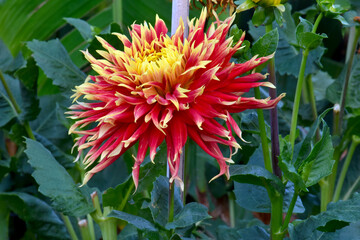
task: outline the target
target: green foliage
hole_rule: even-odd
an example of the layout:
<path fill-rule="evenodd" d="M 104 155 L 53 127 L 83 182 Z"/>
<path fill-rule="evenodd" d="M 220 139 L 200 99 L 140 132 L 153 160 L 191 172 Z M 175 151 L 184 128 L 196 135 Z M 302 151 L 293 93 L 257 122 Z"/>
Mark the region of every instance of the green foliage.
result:
<path fill-rule="evenodd" d="M 156 230 L 153 224 L 152 224 L 144 218 L 136 216 L 123 212 L 115 210 L 108 215 L 108 217 L 111 217 L 123 220 L 133 225 L 137 228 L 141 230 L 156 231 Z"/>
<path fill-rule="evenodd" d="M 6 206 L 12 211 L 16 213 L 19 217 L 25 221 L 29 230 L 36 234 L 39 237 L 36 239 L 52 239 L 57 240 L 70 239 L 67 231 L 63 223 L 55 212 L 48 204 L 41 200 L 35 197 L 25 193 L 17 192 L 10 193 L 0 193 L 0 202 L 2 206 Z"/>
<path fill-rule="evenodd" d="M 274 29 L 258 39 L 253 45 L 251 49 L 251 52 L 253 56 L 258 55 L 258 57 L 261 57 L 268 56 L 275 52 L 277 48 L 279 37 L 278 30 Z"/>
<path fill-rule="evenodd" d="M 53 157 L 50 152 L 39 143 L 27 138 L 26 143 L 27 148 L 25 152 L 29 158 L 29 162 L 34 169 L 34 173 L 32 175 L 39 185 L 39 191 L 46 196 L 51 198 L 53 207 L 58 211 L 62 212 L 66 215 L 73 216 L 83 216 L 93 211 L 94 209 L 91 204 L 81 191 L 81 190 L 73 181 L 70 175 L 66 171 Z M 58 182 L 60 178 L 62 182 Z"/>
<path fill-rule="evenodd" d="M 354 197 L 346 201 L 340 201 L 336 203 L 332 203 L 328 205 L 327 211 L 314 216 L 310 216 L 308 219 L 291 224 L 289 231 L 291 239 L 297 240 L 298 239 L 313 239 L 321 234 L 325 234 L 322 232 L 333 232 L 346 226 L 350 223 L 357 222 L 360 217 L 360 213 L 359 209 L 360 198 L 359 194 L 355 194 Z"/>

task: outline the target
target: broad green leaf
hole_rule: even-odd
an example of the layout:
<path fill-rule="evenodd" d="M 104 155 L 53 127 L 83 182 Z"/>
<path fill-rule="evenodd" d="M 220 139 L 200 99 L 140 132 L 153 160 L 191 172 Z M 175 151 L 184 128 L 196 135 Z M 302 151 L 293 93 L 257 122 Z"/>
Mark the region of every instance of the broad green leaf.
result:
<path fill-rule="evenodd" d="M 268 56 L 275 52 L 276 51 L 279 39 L 279 37 L 278 30 L 276 29 L 273 30 L 267 33 L 256 41 L 253 45 L 251 49 L 252 54 L 253 56 L 258 55 L 258 57 L 261 57 Z"/>
<path fill-rule="evenodd" d="M 71 60 L 67 52 L 59 40 L 57 39 L 46 42 L 35 40 L 27 43 L 28 48 L 32 51 L 37 64 L 45 73 L 51 80 L 52 78 L 54 84 L 62 87 L 69 91 L 77 85 L 79 85 L 84 82 L 86 75 L 82 72 L 78 68 Z"/>
<path fill-rule="evenodd" d="M 0 117 L 1 115 L 0 122 L 0 127 L 2 127 L 8 123 L 10 121 L 16 116 L 15 111 L 10 104 L 10 100 L 1 92 L 0 93 Z"/>
<path fill-rule="evenodd" d="M 356 109 L 360 108 L 360 91 L 359 87 L 360 81 L 360 59 L 358 56 L 357 59 L 356 63 L 353 67 L 351 74 L 351 76 L 349 81 L 348 90 L 346 98 L 346 106 L 352 108 Z"/>
<path fill-rule="evenodd" d="M 92 39 L 93 38 L 93 34 L 92 29 L 93 27 L 85 21 L 80 19 L 72 18 L 64 18 L 67 22 L 75 27 L 80 33 L 82 37 L 85 41 L 88 41 Z"/>
<path fill-rule="evenodd" d="M 102 197 L 103 201 L 103 206 L 109 206 L 114 208 L 114 209 L 122 211 L 127 203 L 128 203 L 129 197 L 134 191 L 135 190 L 133 180 L 130 176 L 124 183 L 120 184 L 114 188 L 110 188 L 106 190 Z"/>
<path fill-rule="evenodd" d="M 333 155 L 334 149 L 332 145 L 332 141 L 329 128 L 323 120 L 323 135 L 320 141 L 315 145 L 310 154 L 301 164 L 300 169 L 300 173 L 304 181 L 306 186 L 309 187 L 319 182 L 322 178 L 327 176 L 332 173 L 332 168 L 335 162 L 333 159 Z"/>
<path fill-rule="evenodd" d="M 69 235 L 66 229 L 64 224 L 59 217 L 52 208 L 43 201 L 35 197 L 25 193 L 17 192 L 12 192 L 8 193 L 0 193 L 0 199 L 1 205 L 5 205 L 13 212 L 26 222 L 28 230 L 29 229 L 37 235 L 37 239 L 41 240 L 52 239 L 57 240 L 61 240 L 70 239 Z"/>
<path fill-rule="evenodd" d="M 11 54 L 9 50 L 3 41 L 0 38 L 0 70 L 3 72 L 7 71 L 11 64 L 13 60 L 13 56 Z"/>
<path fill-rule="evenodd" d="M 255 212 L 271 213 L 271 203 L 269 198 L 268 193 L 265 188 L 260 186 L 249 184 L 240 183 L 234 182 L 234 192 L 236 199 L 236 203 L 240 206 L 246 209 Z M 294 183 L 288 182 L 286 186 L 284 195 L 283 204 L 283 212 L 287 212 L 292 198 L 294 193 Z M 296 213 L 304 213 L 305 209 L 300 198 L 298 196 L 293 212 Z"/>
<path fill-rule="evenodd" d="M 323 39 L 328 37 L 327 36 L 326 34 L 318 34 L 310 32 L 305 32 L 300 34 L 297 37 L 299 44 L 302 48 L 312 50 L 316 48 L 321 45 Z"/>
<path fill-rule="evenodd" d="M 65 168 L 70 168 L 74 166 L 74 162 L 73 162 L 75 158 L 72 156 L 67 154 L 61 149 L 55 145 L 53 143 L 43 136 L 37 133 L 34 133 L 36 140 L 40 143 L 51 152 L 52 156 Z"/>
<path fill-rule="evenodd" d="M 198 203 L 192 202 L 193 203 L 186 204 L 182 210 L 174 217 L 174 221 L 166 224 L 165 228 L 168 229 L 182 228 L 190 226 L 198 222 L 211 217 L 208 213 L 207 214 L 208 210 L 205 206 Z"/>
<path fill-rule="evenodd" d="M 281 194 L 283 194 L 285 189 L 285 187 L 278 177 L 277 177 L 265 169 L 261 167 L 252 165 L 231 165 L 230 168 L 230 173 L 231 179 L 232 179 L 237 182 L 244 183 L 252 184 L 264 187 L 268 187 L 273 191 L 275 191 Z"/>
<path fill-rule="evenodd" d="M 26 144 L 27 148 L 25 152 L 29 158 L 29 162 L 34 169 L 33 176 L 39 185 L 39 191 L 47 197 L 51 198 L 54 209 L 67 215 L 80 217 L 93 211 L 94 209 L 92 205 L 82 193 L 80 189 L 73 181 L 71 177 L 62 166 L 58 163 L 47 149 L 40 143 L 30 139 L 26 139 Z"/>
<path fill-rule="evenodd" d="M 69 0 L 54 0 L 50 1 L 38 0 L 29 1 L 25 0 L 12 0 L 10 1 L 6 1 L 0 8 L 0 33 L 0 37 L 9 47 L 13 55 L 16 55 L 19 51 L 24 42 L 34 39 L 38 39 L 43 40 L 49 38 L 54 32 L 58 28 L 66 22 L 62 19 L 65 17 L 79 18 L 90 12 L 95 7 L 102 2 L 98 0 L 77 1 Z"/>
<path fill-rule="evenodd" d="M 125 240 L 137 240 L 139 239 L 139 235 L 135 226 L 131 224 L 127 224 L 121 231 L 118 237 L 118 239 Z"/>
<path fill-rule="evenodd" d="M 321 232 L 333 232 L 346 226 L 350 223 L 354 223 L 359 221 L 360 217 L 360 194 L 356 193 L 353 198 L 346 201 L 341 201 L 334 203 L 330 203 L 326 211 L 314 216 L 310 216 L 308 219 L 290 224 L 289 227 L 289 232 L 291 240 L 315 239 L 316 236 L 322 236 Z"/>
<path fill-rule="evenodd" d="M 137 228 L 141 230 L 156 231 L 157 231 L 153 224 L 141 217 L 130 214 L 123 212 L 115 210 L 114 210 L 108 215 L 106 216 L 116 218 L 122 220 L 123 220 L 133 225 Z"/>
<path fill-rule="evenodd" d="M 163 176 L 159 176 L 156 180 L 153 185 L 153 189 L 151 193 L 151 201 L 148 206 L 152 214 L 154 221 L 164 227 L 168 222 L 168 206 L 169 201 L 168 197 L 169 193 L 169 179 Z M 175 196 L 174 203 L 174 214 L 175 216 L 180 212 L 183 207 L 178 188 L 176 188 L 174 198 Z"/>

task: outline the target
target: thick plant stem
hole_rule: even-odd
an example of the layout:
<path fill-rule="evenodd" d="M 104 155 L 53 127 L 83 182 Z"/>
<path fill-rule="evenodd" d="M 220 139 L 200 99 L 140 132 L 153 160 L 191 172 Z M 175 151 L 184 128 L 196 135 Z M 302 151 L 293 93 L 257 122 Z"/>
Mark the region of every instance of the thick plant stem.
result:
<path fill-rule="evenodd" d="M 299 190 L 295 189 L 294 194 L 291 201 L 289 206 L 288 211 L 284 220 L 284 222 L 282 228 L 282 232 L 285 232 L 287 230 L 288 226 L 289 222 L 290 224 L 291 217 L 293 213 L 294 208 L 296 203 L 296 201 L 298 197 L 298 191 Z"/>
<path fill-rule="evenodd" d="M 293 150 L 294 148 L 296 136 L 296 131 L 298 115 L 301 95 L 303 83 L 305 76 L 305 71 L 307 59 L 309 52 L 308 48 L 307 50 L 306 48 L 303 52 L 301 64 L 299 74 L 297 85 L 296 89 L 294 102 L 292 116 L 291 122 L 290 137 L 290 141 L 292 148 Z"/>
<path fill-rule="evenodd" d="M 281 177 L 281 172 L 280 168 L 278 164 L 278 156 L 280 155 L 279 142 L 278 115 L 277 111 L 277 107 L 270 109 L 270 115 L 271 137 L 271 151 L 272 167 L 273 171 L 276 176 Z M 275 58 L 271 58 L 273 59 L 270 59 L 268 65 L 269 80 L 275 87 L 276 85 L 276 81 L 275 62 Z M 276 88 L 270 88 L 269 90 L 269 94 L 272 99 L 275 99 L 277 96 L 277 92 Z M 269 32 L 273 29 L 272 24 L 269 24 L 265 26 L 266 32 Z"/>
<path fill-rule="evenodd" d="M 260 134 L 262 146 L 264 161 L 265 167 L 268 171 L 272 173 L 273 172 L 271 158 L 270 160 L 270 155 L 269 151 L 268 142 L 266 134 L 265 122 L 264 118 L 263 111 L 262 109 L 257 109 L 258 118 Z M 261 97 L 259 87 L 255 87 L 257 88 L 254 88 L 255 96 L 256 99 L 260 99 Z"/>
<path fill-rule="evenodd" d="M 175 186 L 174 182 L 170 183 L 169 184 L 169 190 L 170 188 L 169 194 L 169 198 L 168 196 L 169 202 L 169 207 L 168 222 L 172 222 L 174 218 L 174 196 L 175 190 L 174 192 Z"/>
<path fill-rule="evenodd" d="M 123 29 L 123 19 L 122 2 L 124 0 L 113 0 L 112 8 L 113 16 L 113 21 L 121 26 L 121 29 Z"/>
<path fill-rule="evenodd" d="M 342 188 L 347 172 L 349 166 L 354 153 L 357 146 L 360 142 L 360 138 L 354 135 L 352 138 L 352 142 L 348 153 L 343 166 L 337 183 L 336 188 L 333 199 L 334 202 L 337 202 L 339 199 Z"/>
<path fill-rule="evenodd" d="M 290 142 L 292 146 L 293 150 L 295 145 L 296 133 L 297 121 L 300 103 L 301 94 L 303 85 L 304 83 L 306 64 L 308 55 L 310 50 L 308 48 L 303 51 L 303 52 L 301 64 L 299 72 L 298 79 L 295 96 L 293 109 L 292 116 L 290 134 Z M 317 18 L 314 24 L 312 31 L 312 33 L 316 33 L 317 28 L 323 16 L 323 13 L 320 13 Z"/>
<path fill-rule="evenodd" d="M 349 53 L 349 58 L 347 58 L 347 62 L 346 63 L 347 67 L 346 72 L 344 83 L 341 95 L 340 106 L 339 120 L 338 127 L 337 126 L 338 131 L 336 133 L 337 135 L 341 135 L 342 129 L 342 125 L 346 103 L 346 98 L 348 87 L 349 81 L 350 79 L 352 66 L 357 45 L 360 35 L 360 27 L 356 27 L 355 30 L 355 37 L 353 38 L 349 38 L 352 42 L 348 43 L 351 45 L 351 49 Z"/>
<path fill-rule="evenodd" d="M 78 238 L 73 227 L 69 218 L 69 217 L 62 214 L 60 214 L 61 218 L 62 218 L 66 228 L 68 231 L 72 240 L 78 240 Z"/>
<path fill-rule="evenodd" d="M 90 214 L 88 214 L 87 217 L 88 226 L 90 235 L 90 239 L 92 240 L 96 240 L 94 227 L 93 220 Z"/>
<path fill-rule="evenodd" d="M 282 216 L 283 198 L 280 193 L 276 192 L 271 192 L 268 187 L 268 193 L 270 198 L 271 204 L 271 223 L 270 221 L 271 229 L 271 240 L 281 240 L 283 239 L 282 226 Z"/>

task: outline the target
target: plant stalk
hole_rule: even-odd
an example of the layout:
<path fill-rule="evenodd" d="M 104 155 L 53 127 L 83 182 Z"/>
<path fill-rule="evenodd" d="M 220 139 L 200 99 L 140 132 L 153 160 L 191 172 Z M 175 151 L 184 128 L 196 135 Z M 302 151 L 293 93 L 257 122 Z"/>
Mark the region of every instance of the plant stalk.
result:
<path fill-rule="evenodd" d="M 301 64 L 299 72 L 298 79 L 295 96 L 293 109 L 292 116 L 290 134 L 290 140 L 292 147 L 293 150 L 294 148 L 296 136 L 297 121 L 300 103 L 301 94 L 303 85 L 304 83 L 306 64 L 308 55 L 310 50 L 308 48 L 303 51 L 303 52 Z M 316 31 L 320 22 L 323 17 L 323 13 L 320 13 L 317 18 L 313 26 L 312 33 L 316 33 Z"/>
<path fill-rule="evenodd" d="M 170 188 L 169 195 L 169 209 L 168 222 L 173 222 L 174 216 L 174 192 L 175 186 L 174 182 L 170 183 L 169 184 L 169 190 Z"/>
<path fill-rule="evenodd" d="M 342 188 L 347 172 L 349 166 L 356 148 L 357 146 L 360 142 L 360 138 L 354 135 L 352 138 L 352 142 L 348 153 L 343 166 L 337 183 L 336 188 L 333 199 L 334 202 L 336 202 L 339 200 Z"/>
<path fill-rule="evenodd" d="M 113 16 L 113 21 L 118 24 L 119 24 L 122 30 L 123 30 L 123 10 L 122 1 L 124 0 L 113 0 L 112 8 Z"/>
<path fill-rule="evenodd" d="M 264 159 L 264 163 L 265 167 L 268 171 L 272 173 L 273 172 L 271 158 L 270 160 L 270 155 L 269 151 L 268 142 L 266 134 L 265 122 L 264 117 L 263 110 L 261 109 L 257 109 L 258 118 L 260 134 L 262 146 L 263 155 Z M 261 97 L 259 87 L 255 87 L 257 88 L 254 88 L 255 97 L 256 99 L 260 99 Z"/>
<path fill-rule="evenodd" d="M 296 201 L 298 197 L 299 196 L 298 191 L 299 190 L 295 189 L 294 194 L 290 203 L 287 214 L 286 214 L 282 228 L 282 232 L 285 232 L 287 230 L 288 226 L 289 222 L 290 224 L 291 217 L 293 213 L 294 208 L 296 203 Z"/>
<path fill-rule="evenodd" d="M 282 173 L 278 164 L 278 156 L 280 155 L 279 140 L 279 132 L 277 107 L 273 107 L 275 108 L 270 109 L 270 115 L 271 137 L 271 150 L 272 168 L 275 175 L 281 178 Z M 269 81 L 275 86 L 277 85 L 276 82 L 275 62 L 275 58 L 273 58 L 269 60 L 268 65 Z M 277 92 L 276 88 L 269 88 L 269 96 L 274 100 L 277 96 Z M 270 32 L 273 28 L 272 24 L 268 24 L 265 26 L 266 32 Z"/>
<path fill-rule="evenodd" d="M 87 214 L 87 218 L 88 226 L 90 234 L 90 239 L 92 240 L 96 240 L 96 238 L 95 233 L 93 220 L 90 214 Z"/>
<path fill-rule="evenodd" d="M 68 231 L 72 240 L 78 240 L 78 238 L 72 225 L 70 220 L 68 216 L 66 216 L 61 213 L 60 214 L 61 218 L 62 218 L 66 228 Z"/>
<path fill-rule="evenodd" d="M 271 223 L 270 221 L 271 229 L 271 240 L 281 240 L 283 239 L 282 226 L 282 217 L 283 197 L 277 192 L 272 192 L 267 188 L 271 203 Z"/>
<path fill-rule="evenodd" d="M 346 63 L 347 67 L 346 72 L 345 79 L 341 95 L 340 106 L 339 120 L 338 127 L 338 132 L 336 132 L 337 135 L 341 135 L 342 129 L 342 125 L 346 103 L 346 98 L 348 87 L 349 82 L 351 74 L 352 67 L 355 53 L 357 45 L 360 35 L 360 27 L 356 27 L 355 30 L 355 37 L 353 38 L 349 38 L 349 41 L 353 41 L 348 45 L 351 45 L 351 49 L 349 53 L 349 56 Z"/>

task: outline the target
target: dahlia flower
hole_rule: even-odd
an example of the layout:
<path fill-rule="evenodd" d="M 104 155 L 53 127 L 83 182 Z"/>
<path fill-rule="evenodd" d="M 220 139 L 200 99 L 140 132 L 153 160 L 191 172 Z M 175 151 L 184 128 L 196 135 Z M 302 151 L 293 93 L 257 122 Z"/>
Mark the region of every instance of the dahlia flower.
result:
<path fill-rule="evenodd" d="M 124 51 L 117 50 L 102 38 L 97 38 L 105 50 L 96 51 L 104 58 L 96 60 L 87 50 L 84 55 L 98 75 L 89 77 L 84 83 L 77 87 L 73 96 L 76 103 L 70 107 L 69 117 L 76 120 L 68 132 L 79 134 L 74 147 L 78 148 L 79 156 L 84 149 L 89 149 L 83 160 L 87 167 L 93 167 L 85 174 L 84 184 L 96 173 L 107 167 L 121 156 L 128 149 L 138 142 L 138 147 L 132 172 L 133 179 L 136 187 L 138 186 L 139 170 L 149 148 L 150 160 L 154 161 L 157 148 L 165 139 L 167 147 L 167 159 L 171 175 L 170 183 L 177 179 L 182 183 L 178 175 L 180 156 L 188 136 L 194 141 L 207 153 L 216 159 L 220 167 L 220 172 L 215 178 L 224 174 L 229 177 L 228 163 L 232 162 L 231 157 L 240 147 L 232 133 L 232 129 L 241 140 L 241 130 L 230 114 L 248 109 L 261 108 L 266 109 L 274 107 L 283 95 L 275 99 L 257 99 L 250 97 L 242 97 L 242 94 L 257 86 L 275 87 L 270 83 L 260 81 L 267 77 L 252 70 L 273 56 L 254 58 L 244 63 L 236 64 L 229 60 L 239 48 L 244 38 L 232 45 L 232 38 L 225 38 L 234 19 L 234 15 L 222 22 L 217 19 L 204 34 L 207 11 L 203 10 L 199 19 L 189 21 L 189 37 L 183 40 L 184 26 L 182 22 L 174 35 L 170 37 L 164 21 L 156 17 L 155 26 L 145 23 L 143 25 L 133 24 L 130 31 L 131 40 L 119 33 L 114 33 L 124 45 Z M 223 156 L 218 144 L 227 145 L 230 149 L 230 156 Z M 227 124 L 222 125 L 220 120 Z"/>

